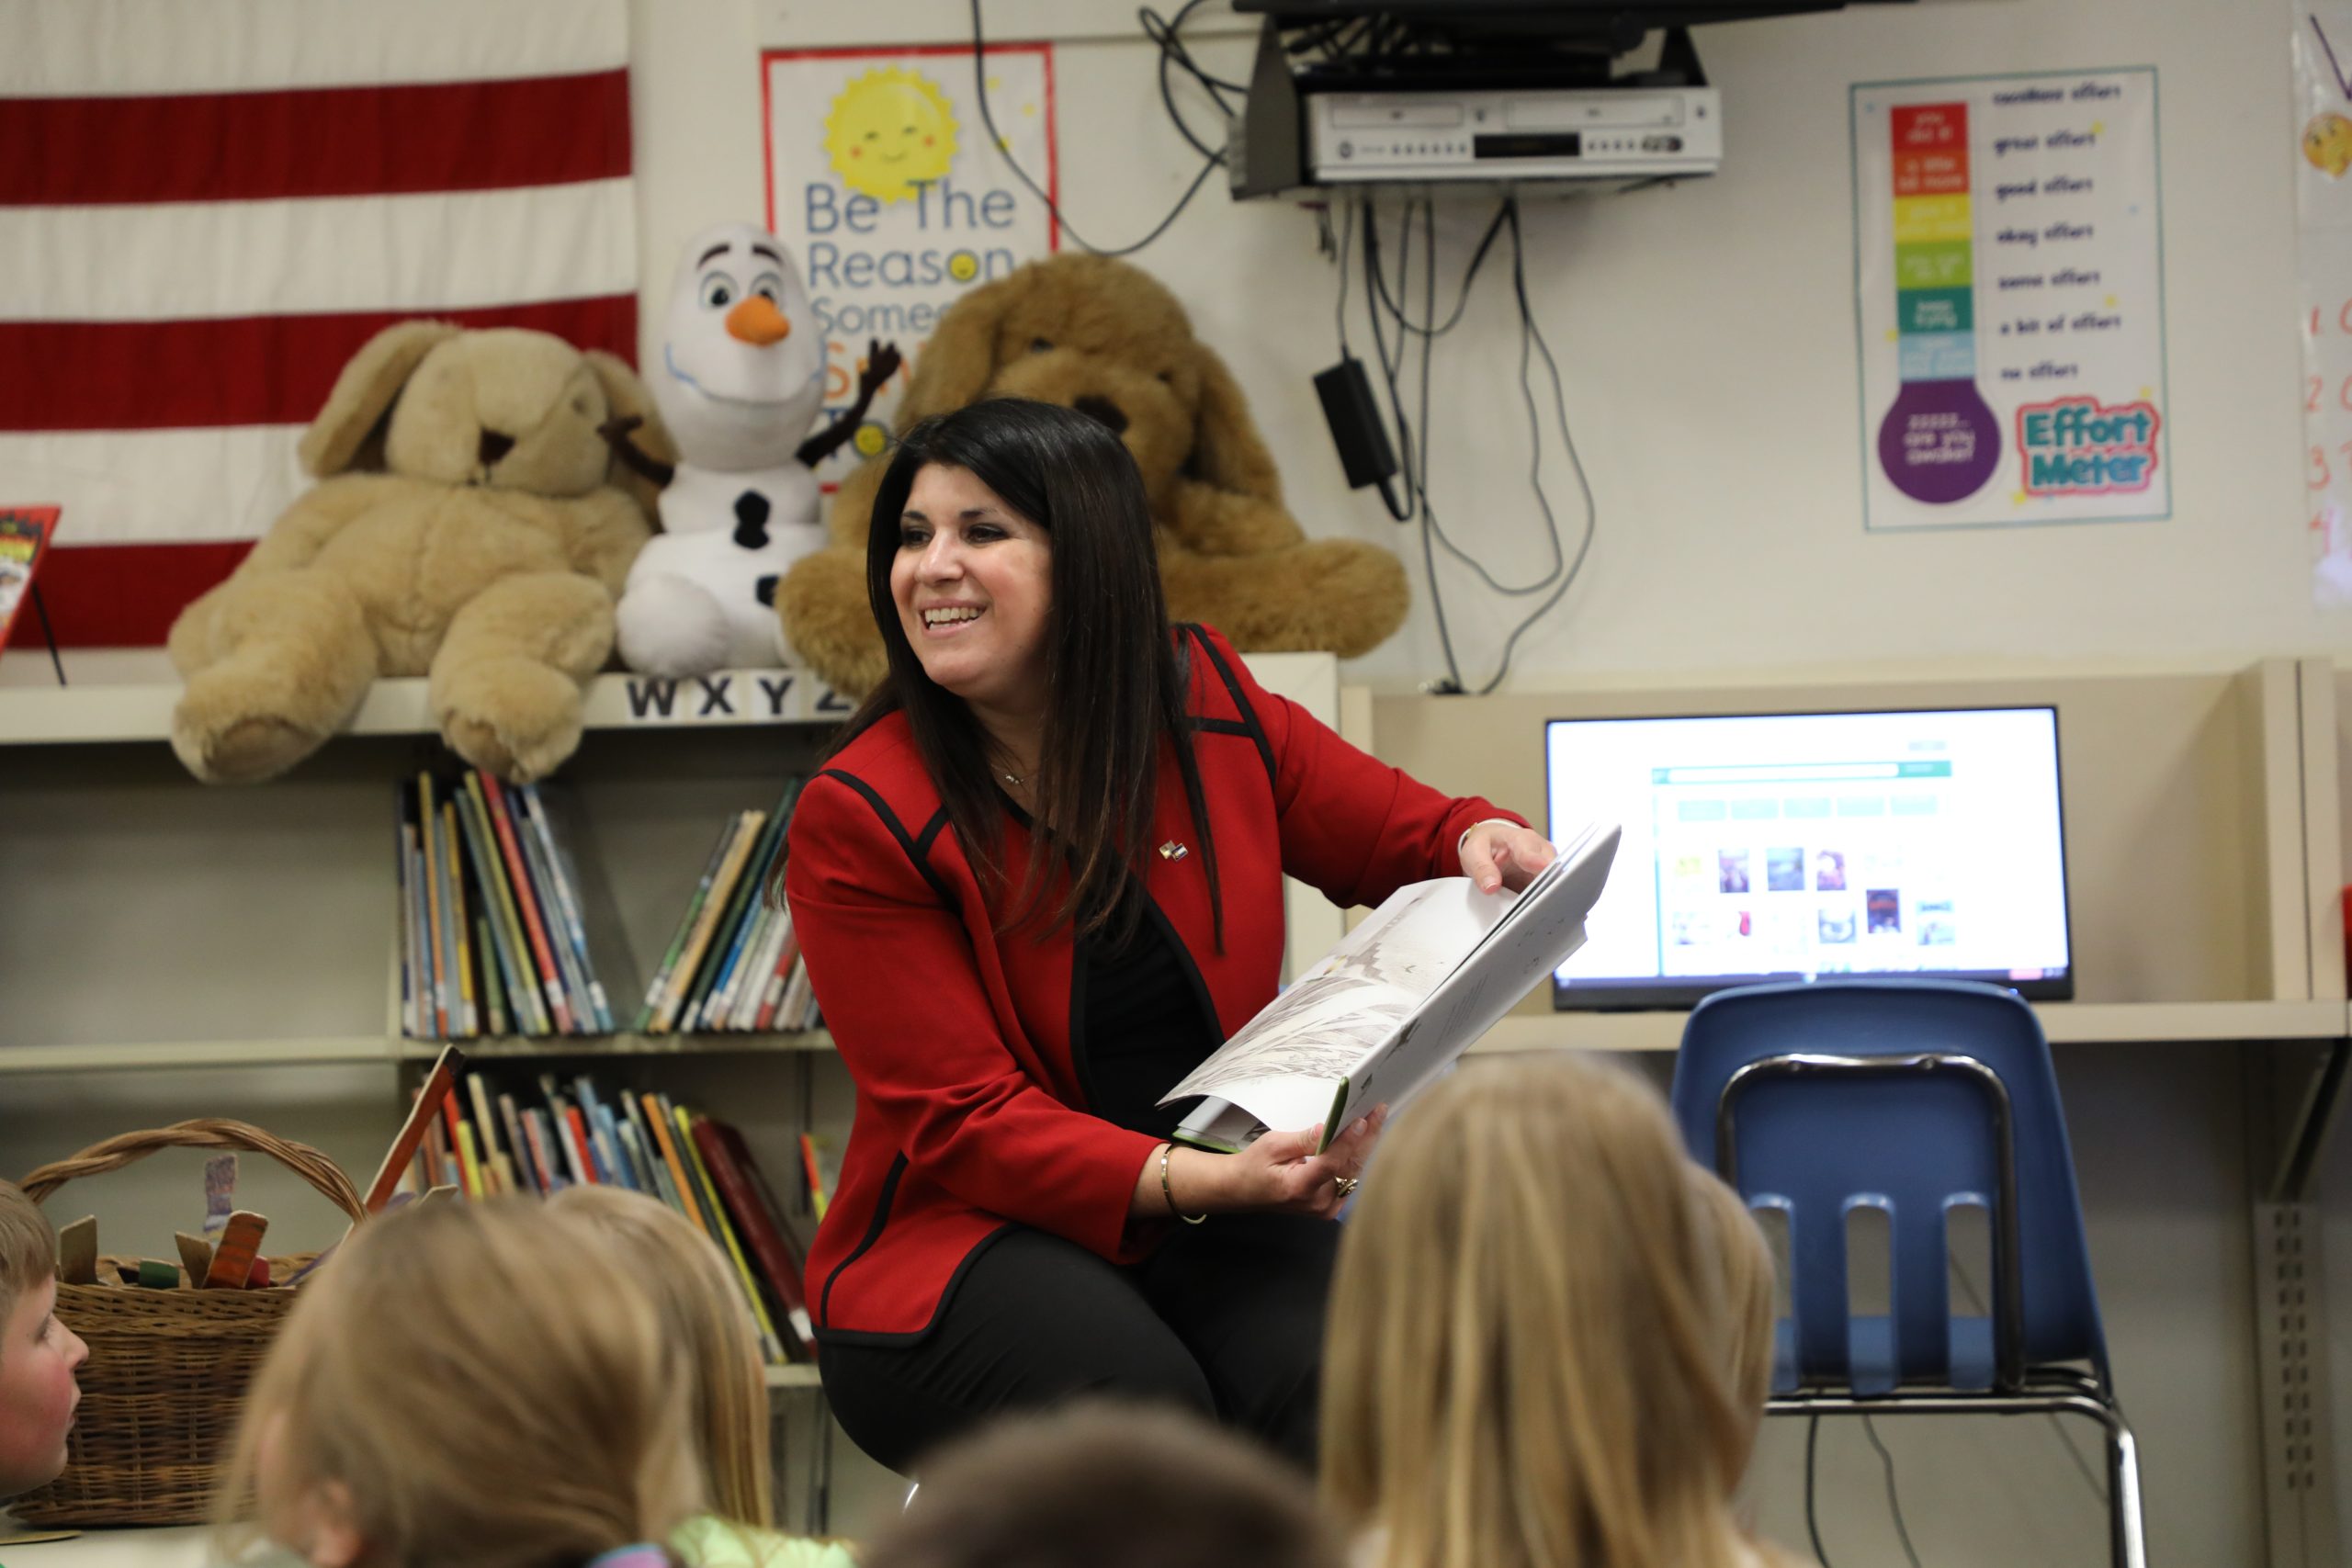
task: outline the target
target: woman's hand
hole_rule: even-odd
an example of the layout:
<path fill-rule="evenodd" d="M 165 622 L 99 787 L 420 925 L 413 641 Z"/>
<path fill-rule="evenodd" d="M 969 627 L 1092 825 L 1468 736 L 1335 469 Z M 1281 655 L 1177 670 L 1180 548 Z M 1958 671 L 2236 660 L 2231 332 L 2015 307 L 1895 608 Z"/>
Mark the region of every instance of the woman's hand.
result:
<path fill-rule="evenodd" d="M 1464 836 L 1459 849 L 1462 870 L 1482 891 L 1492 892 L 1505 886 L 1515 891 L 1523 889 L 1557 854 L 1556 848 L 1537 830 L 1503 820 L 1488 820 L 1474 825 Z"/>
<path fill-rule="evenodd" d="M 1179 1147 L 1171 1158 L 1171 1190 L 1182 1213 L 1283 1212 L 1325 1217 L 1335 1215 L 1351 1192 L 1388 1116 L 1385 1104 L 1355 1122 L 1317 1155 L 1322 1128 L 1264 1134 L 1237 1155 L 1219 1155 Z"/>

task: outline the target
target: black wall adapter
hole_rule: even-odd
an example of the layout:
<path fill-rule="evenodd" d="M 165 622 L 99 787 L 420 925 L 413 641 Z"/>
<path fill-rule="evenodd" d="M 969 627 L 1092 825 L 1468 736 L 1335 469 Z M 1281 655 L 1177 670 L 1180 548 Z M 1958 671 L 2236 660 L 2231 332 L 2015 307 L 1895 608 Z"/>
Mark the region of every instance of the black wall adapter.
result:
<path fill-rule="evenodd" d="M 1351 355 L 1312 378 L 1350 488 L 1359 489 L 1385 482 L 1397 473 L 1397 463 L 1378 412 L 1363 363 Z"/>

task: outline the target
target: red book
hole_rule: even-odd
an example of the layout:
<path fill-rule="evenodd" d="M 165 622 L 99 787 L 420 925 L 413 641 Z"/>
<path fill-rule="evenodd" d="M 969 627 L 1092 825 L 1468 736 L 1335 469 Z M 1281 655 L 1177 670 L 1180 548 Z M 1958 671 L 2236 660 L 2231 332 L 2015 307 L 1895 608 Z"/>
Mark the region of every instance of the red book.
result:
<path fill-rule="evenodd" d="M 541 918 L 538 895 L 529 878 L 526 859 L 519 846 L 499 781 L 485 772 L 479 774 L 493 826 L 509 869 L 510 878 L 530 945 L 539 970 L 549 1010 L 559 1032 L 575 1032 L 564 989 Z"/>
<path fill-rule="evenodd" d="M 806 1302 L 803 1261 L 787 1231 L 762 1202 L 744 1168 L 752 1158 L 736 1131 L 704 1116 L 693 1119 L 692 1134 L 739 1236 L 753 1253 L 772 1292 L 785 1311 L 778 1330 L 790 1329 L 789 1345 L 797 1359 L 813 1360 L 817 1353 Z"/>
<path fill-rule="evenodd" d="M 577 1105 L 566 1104 L 562 1109 L 565 1134 L 574 1145 L 581 1175 L 587 1183 L 599 1184 L 592 1143 L 582 1113 Z"/>

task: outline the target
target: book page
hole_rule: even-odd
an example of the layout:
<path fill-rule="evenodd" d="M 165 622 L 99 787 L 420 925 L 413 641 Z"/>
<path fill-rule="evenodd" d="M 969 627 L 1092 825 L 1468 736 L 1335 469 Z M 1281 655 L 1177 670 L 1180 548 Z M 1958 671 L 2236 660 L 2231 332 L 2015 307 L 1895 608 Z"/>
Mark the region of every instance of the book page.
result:
<path fill-rule="evenodd" d="M 1328 1092 L 1385 1043 L 1510 909 L 1513 896 L 1480 894 L 1465 877 L 1416 883 L 1397 891 L 1374 914 L 1161 1099 L 1161 1105 L 1199 1095 L 1217 1095 L 1257 1111 L 1243 1091 L 1250 1081 L 1278 1077 L 1319 1080 Z"/>
<path fill-rule="evenodd" d="M 1383 1101 L 1400 1104 L 1482 1035 L 1585 941 L 1585 919 L 1606 882 L 1620 838 L 1617 827 L 1580 835 L 1521 894 L 1503 919 L 1421 1004 L 1415 1018 L 1351 1077 L 1343 1105 L 1333 1118 L 1340 1126 Z"/>

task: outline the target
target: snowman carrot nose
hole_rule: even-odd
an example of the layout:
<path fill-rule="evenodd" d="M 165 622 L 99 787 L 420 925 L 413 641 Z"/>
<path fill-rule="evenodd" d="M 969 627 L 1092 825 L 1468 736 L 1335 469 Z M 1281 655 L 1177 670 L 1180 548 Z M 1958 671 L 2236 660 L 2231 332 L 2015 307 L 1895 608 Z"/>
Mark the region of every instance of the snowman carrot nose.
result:
<path fill-rule="evenodd" d="M 787 337 L 792 330 L 790 322 L 764 295 L 755 293 L 746 297 L 728 312 L 724 321 L 727 331 L 739 340 L 759 346 L 770 345 Z"/>

